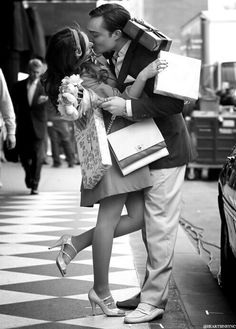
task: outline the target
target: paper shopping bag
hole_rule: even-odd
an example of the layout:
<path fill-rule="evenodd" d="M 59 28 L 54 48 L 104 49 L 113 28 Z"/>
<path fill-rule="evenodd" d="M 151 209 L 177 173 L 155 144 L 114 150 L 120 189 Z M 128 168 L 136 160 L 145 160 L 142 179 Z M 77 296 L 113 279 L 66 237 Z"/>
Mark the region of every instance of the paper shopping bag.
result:
<path fill-rule="evenodd" d="M 137 122 L 110 134 L 107 137 L 117 162 L 124 176 L 148 164 L 169 154 L 163 137 L 159 129 L 155 123 L 153 119 L 147 119 L 140 122 Z"/>
<path fill-rule="evenodd" d="M 82 182 L 85 189 L 92 189 L 101 179 L 105 173 L 112 165 L 109 147 L 104 123 L 103 116 L 101 110 L 97 108 L 93 112 L 90 117 L 85 128 L 80 130 L 75 124 L 75 137 L 77 142 L 77 146 L 79 158 L 81 166 L 82 178 Z"/>
<path fill-rule="evenodd" d="M 198 99 L 199 91 L 200 74 L 201 66 L 201 61 L 197 59 L 192 58 L 185 56 L 179 55 L 164 51 L 160 51 L 159 59 L 165 59 L 168 63 L 168 67 L 156 76 L 155 81 L 154 89 L 154 93 L 159 94 L 176 97 L 176 98 L 194 100 Z"/>

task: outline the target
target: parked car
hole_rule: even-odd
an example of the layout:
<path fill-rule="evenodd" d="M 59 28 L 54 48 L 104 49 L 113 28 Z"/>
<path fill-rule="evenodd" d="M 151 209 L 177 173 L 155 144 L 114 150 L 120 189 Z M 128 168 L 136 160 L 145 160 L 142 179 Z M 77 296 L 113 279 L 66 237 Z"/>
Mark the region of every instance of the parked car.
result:
<path fill-rule="evenodd" d="M 236 288 L 236 146 L 234 146 L 232 153 L 227 157 L 226 162 L 219 176 L 219 186 L 218 203 L 221 221 L 221 266 L 219 280 L 222 287 L 226 293 L 232 295 L 230 296 L 235 296 Z"/>

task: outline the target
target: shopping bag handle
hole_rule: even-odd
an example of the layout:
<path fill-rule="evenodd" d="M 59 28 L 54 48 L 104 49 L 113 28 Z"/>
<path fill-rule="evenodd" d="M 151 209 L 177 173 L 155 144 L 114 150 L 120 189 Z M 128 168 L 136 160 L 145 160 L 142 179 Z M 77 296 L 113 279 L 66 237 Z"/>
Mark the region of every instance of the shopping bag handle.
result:
<path fill-rule="evenodd" d="M 133 21 L 145 27 L 151 32 L 152 32 L 158 36 L 163 34 L 160 31 L 149 24 L 142 19 L 135 18 L 131 18 L 131 21 Z"/>

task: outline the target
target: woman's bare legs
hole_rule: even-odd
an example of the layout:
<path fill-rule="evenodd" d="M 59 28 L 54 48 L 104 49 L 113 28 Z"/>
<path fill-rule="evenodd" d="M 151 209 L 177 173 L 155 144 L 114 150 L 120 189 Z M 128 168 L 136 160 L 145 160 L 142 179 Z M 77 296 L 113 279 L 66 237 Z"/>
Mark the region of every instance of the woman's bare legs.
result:
<path fill-rule="evenodd" d="M 132 232 L 137 229 L 141 228 L 143 219 L 143 198 L 141 193 L 133 193 L 129 195 L 125 194 L 114 196 L 101 200 L 98 214 L 97 223 L 93 233 L 93 239 L 92 243 L 93 249 L 93 258 L 94 280 L 94 290 L 100 298 L 104 298 L 111 294 L 110 293 L 108 279 L 109 267 L 113 243 L 114 233 L 122 221 L 120 228 L 118 230 L 119 233 L 127 233 L 127 231 Z M 121 220 L 120 217 L 124 204 L 126 204 L 129 215 L 135 216 L 128 218 Z M 129 226 L 125 223 L 129 221 Z"/>
<path fill-rule="evenodd" d="M 120 220 L 120 216 L 127 197 L 127 193 L 118 195 L 106 198 L 100 201 L 100 205 L 95 229 L 94 229 L 92 245 L 93 253 L 94 286 L 94 289 L 98 296 L 102 299 L 110 295 L 108 280 L 108 276 L 109 266 L 112 249 L 114 233 L 118 223 Z"/>
<path fill-rule="evenodd" d="M 137 192 L 132 192 L 128 194 L 125 204 L 127 209 L 127 215 L 122 215 L 117 225 L 114 233 L 114 237 L 118 237 L 137 231 L 143 227 L 143 218 L 144 200 L 142 191 L 135 191 Z M 93 228 L 81 234 L 76 236 L 72 236 L 72 242 L 74 246 L 78 253 L 84 249 L 92 245 L 93 236 L 95 228 Z M 65 245 L 65 251 L 73 257 L 74 255 L 73 249 L 71 252 L 71 248 Z M 71 260 L 65 256 L 65 262 L 68 264 Z"/>

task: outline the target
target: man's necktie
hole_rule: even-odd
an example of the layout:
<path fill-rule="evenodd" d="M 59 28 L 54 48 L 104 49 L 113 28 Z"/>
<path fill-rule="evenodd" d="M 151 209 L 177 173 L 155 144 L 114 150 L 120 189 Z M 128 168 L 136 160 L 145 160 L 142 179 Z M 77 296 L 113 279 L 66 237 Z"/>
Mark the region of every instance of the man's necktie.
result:
<path fill-rule="evenodd" d="M 112 58 L 112 63 L 113 61 L 115 71 L 116 77 L 118 77 L 120 69 L 119 64 L 119 57 L 118 53 L 114 53 L 113 57 Z"/>

